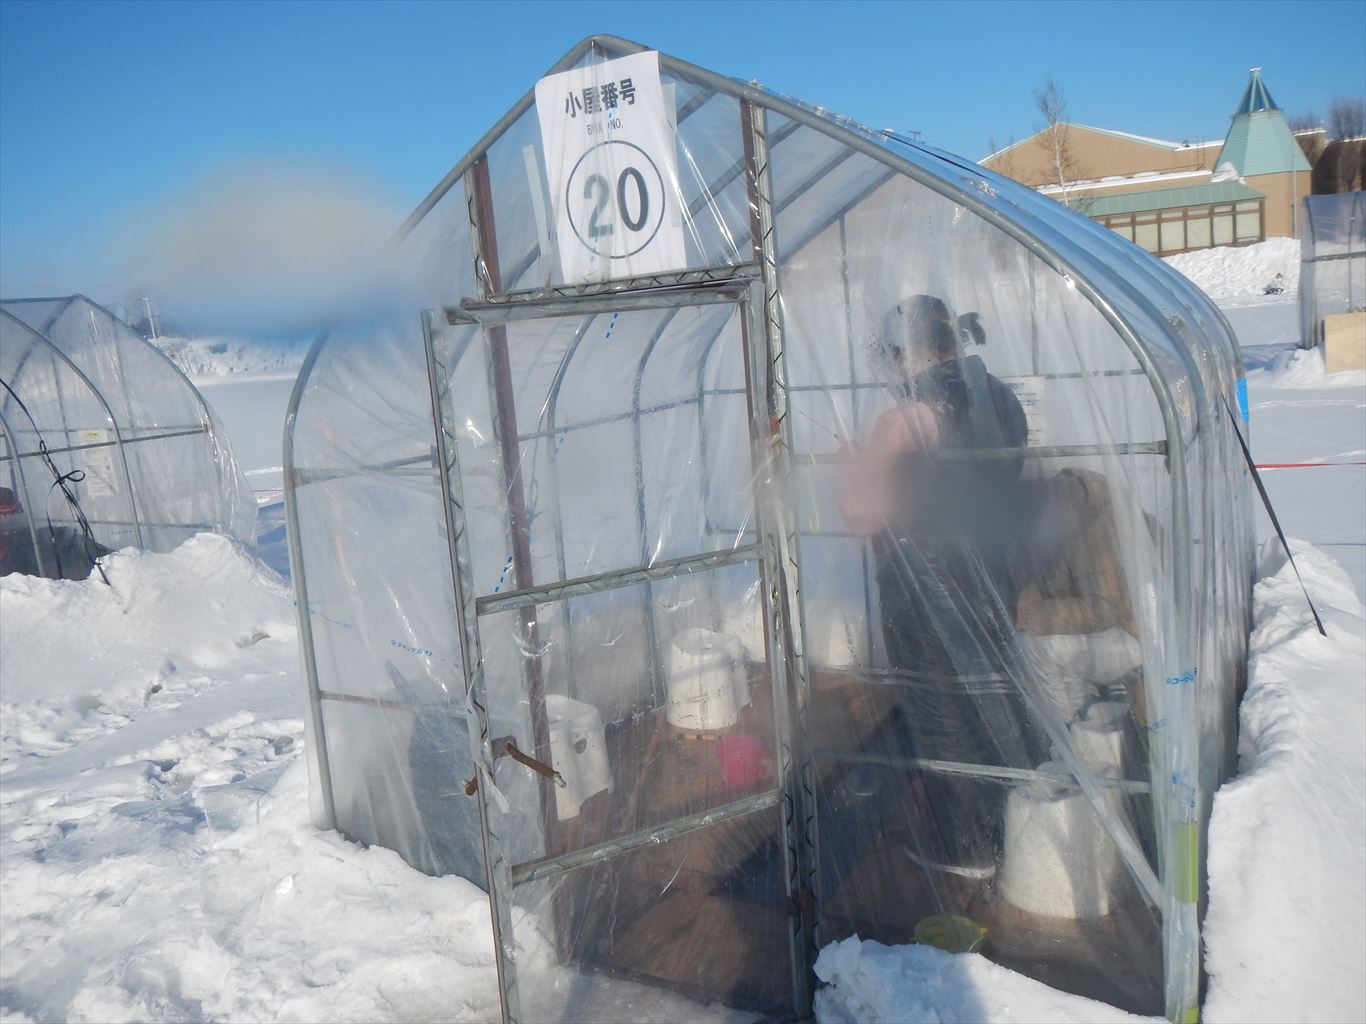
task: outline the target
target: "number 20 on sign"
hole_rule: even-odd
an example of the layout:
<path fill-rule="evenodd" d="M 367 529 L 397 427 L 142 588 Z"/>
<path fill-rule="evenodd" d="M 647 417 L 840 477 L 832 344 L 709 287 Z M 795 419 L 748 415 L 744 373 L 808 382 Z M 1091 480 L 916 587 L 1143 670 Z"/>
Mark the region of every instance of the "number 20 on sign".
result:
<path fill-rule="evenodd" d="M 615 140 L 601 143 L 584 154 L 572 170 L 567 181 L 564 201 L 574 235 L 579 242 L 600 256 L 611 259 L 633 256 L 648 246 L 659 230 L 664 214 L 664 179 L 652 158 L 640 147 L 625 141 Z"/>

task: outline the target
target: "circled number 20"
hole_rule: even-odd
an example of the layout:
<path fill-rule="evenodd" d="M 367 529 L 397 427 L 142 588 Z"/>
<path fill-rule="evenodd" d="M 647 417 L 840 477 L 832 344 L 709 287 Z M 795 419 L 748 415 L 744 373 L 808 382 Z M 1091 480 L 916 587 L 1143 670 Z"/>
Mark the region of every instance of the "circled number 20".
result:
<path fill-rule="evenodd" d="M 642 174 L 636 167 L 626 167 L 619 175 L 615 188 L 616 209 L 621 221 L 628 230 L 635 232 L 642 230 L 648 220 L 649 208 L 649 194 Z M 606 177 L 595 172 L 589 176 L 584 185 L 584 198 L 594 201 L 588 227 L 590 237 L 599 238 L 613 234 L 614 224 L 610 217 L 604 220 L 603 215 L 611 203 L 611 187 Z M 628 189 L 634 187 L 637 216 L 632 218 L 628 201 Z"/>
<path fill-rule="evenodd" d="M 653 240 L 662 224 L 665 201 L 664 181 L 654 161 L 640 146 L 621 140 L 611 140 L 593 147 L 574 165 L 567 182 L 565 200 L 573 233 L 579 242 L 598 255 L 610 259 L 621 259 L 637 254 Z"/>

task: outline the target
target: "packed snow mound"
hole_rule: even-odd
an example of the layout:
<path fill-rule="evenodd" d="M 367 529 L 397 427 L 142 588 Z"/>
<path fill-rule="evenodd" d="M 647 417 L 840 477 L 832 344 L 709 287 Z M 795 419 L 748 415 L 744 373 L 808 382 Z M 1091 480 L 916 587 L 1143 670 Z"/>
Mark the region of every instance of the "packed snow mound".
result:
<path fill-rule="evenodd" d="M 851 937 L 822 948 L 815 965 L 815 974 L 827 985 L 816 993 L 814 1007 L 819 1024 L 965 1024 L 1051 1021 L 1090 1024 L 1163 1020 L 1132 1015 L 1109 1005 L 1061 992 L 993 963 L 979 954 L 950 954 L 929 946 L 891 946 Z"/>
<path fill-rule="evenodd" d="M 1271 388 L 1299 389 L 1357 387 L 1366 387 L 1366 370 L 1346 370 L 1327 375 L 1322 348 L 1304 349 L 1297 345 L 1245 347 L 1244 358 L 1249 373 L 1259 372 L 1265 375 L 1264 386 Z"/>
<path fill-rule="evenodd" d="M 1292 238 L 1273 238 L 1253 245 L 1238 247 L 1226 246 L 1189 252 L 1164 258 L 1165 262 L 1188 278 L 1221 306 L 1253 305 L 1271 301 L 1281 302 L 1297 298 L 1300 264 L 1300 241 Z M 1283 293 L 1268 296 L 1265 290 L 1279 272 L 1282 276 Z"/>
<path fill-rule="evenodd" d="M 111 582 L 0 578 L 0 655 L 3 729 L 0 740 L 0 1021 L 489 1021 L 499 1016 L 487 898 L 460 878 L 432 879 L 411 869 L 392 851 L 362 848 L 310 825 L 297 640 L 290 594 L 278 577 L 229 539 L 203 534 L 168 554 L 121 552 L 107 560 Z"/>
<path fill-rule="evenodd" d="M 193 379 L 218 377 L 230 374 L 297 374 L 307 353 L 308 345 L 300 343 L 283 343 L 237 339 L 173 337 L 159 337 L 153 343 L 171 359 L 185 374 Z"/>
<path fill-rule="evenodd" d="M 15 767 L 9 747 L 20 740 L 27 748 L 61 749 L 114 719 L 125 718 L 150 702 L 165 703 L 219 684 L 222 670 L 247 650 L 269 640 L 272 649 L 295 652 L 298 637 L 291 589 L 236 541 L 219 535 L 200 534 L 165 555 L 128 548 L 103 560 L 110 584 L 106 586 L 95 573 L 88 581 L 73 582 L 18 575 L 0 576 L 0 708 L 5 712 L 0 730 L 0 773 Z"/>
<path fill-rule="evenodd" d="M 1363 741 L 1363 682 L 1366 678 L 1366 613 L 1344 570 L 1309 544 L 1291 541 L 1299 568 L 1329 635 L 1319 636 L 1293 569 L 1276 548 L 1264 560 L 1265 577 L 1256 585 L 1249 685 L 1240 710 L 1240 775 L 1216 792 L 1209 834 L 1209 901 L 1205 932 L 1208 991 L 1202 1019 L 1209 1022 L 1366 1021 L 1366 933 L 1361 920 L 1366 900 L 1366 746 Z"/>

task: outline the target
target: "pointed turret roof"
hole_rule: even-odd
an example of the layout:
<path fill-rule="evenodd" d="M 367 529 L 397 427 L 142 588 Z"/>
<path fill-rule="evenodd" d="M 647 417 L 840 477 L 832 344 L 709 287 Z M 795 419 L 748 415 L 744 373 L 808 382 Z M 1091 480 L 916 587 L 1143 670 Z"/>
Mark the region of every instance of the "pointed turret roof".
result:
<path fill-rule="evenodd" d="M 1234 116 L 1260 111 L 1279 110 L 1261 77 L 1261 68 L 1252 68 L 1250 79 L 1242 99 L 1236 111 Z"/>
<path fill-rule="evenodd" d="M 1215 163 L 1216 174 L 1227 165 L 1241 178 L 1264 174 L 1312 170 L 1262 78 L 1260 68 L 1252 68 L 1250 79 L 1223 146 Z"/>

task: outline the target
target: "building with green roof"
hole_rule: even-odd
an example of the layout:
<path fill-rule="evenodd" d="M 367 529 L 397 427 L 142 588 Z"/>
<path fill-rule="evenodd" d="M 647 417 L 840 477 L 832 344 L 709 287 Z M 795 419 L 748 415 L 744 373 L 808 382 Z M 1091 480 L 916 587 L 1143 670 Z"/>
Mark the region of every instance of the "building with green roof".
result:
<path fill-rule="evenodd" d="M 981 164 L 1028 184 L 1107 226 L 1152 253 L 1163 255 L 1222 245 L 1242 245 L 1297 234 L 1296 213 L 1300 202 L 1310 191 L 1311 166 L 1258 69 L 1254 67 L 1225 139 L 1175 142 L 1109 129 L 1065 122 L 988 156 Z"/>

